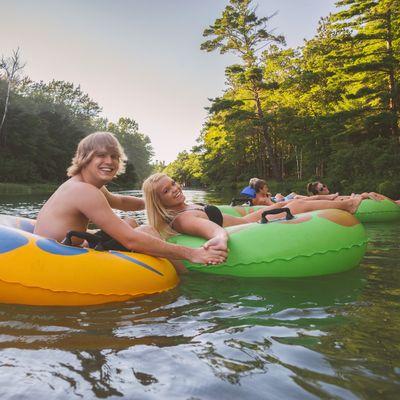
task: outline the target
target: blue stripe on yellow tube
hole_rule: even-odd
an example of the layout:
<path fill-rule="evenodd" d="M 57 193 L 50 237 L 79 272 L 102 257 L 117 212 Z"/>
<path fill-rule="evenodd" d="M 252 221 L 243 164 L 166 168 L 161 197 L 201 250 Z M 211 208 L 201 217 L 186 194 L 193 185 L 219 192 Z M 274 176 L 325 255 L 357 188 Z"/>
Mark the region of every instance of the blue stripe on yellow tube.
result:
<path fill-rule="evenodd" d="M 27 220 L 21 219 L 19 222 L 19 228 L 24 231 L 31 233 L 33 233 L 35 225 Z"/>
<path fill-rule="evenodd" d="M 36 245 L 42 250 L 48 253 L 59 255 L 70 256 L 84 254 L 88 252 L 88 250 L 83 248 L 78 247 L 66 246 L 59 243 L 53 240 L 49 239 L 42 238 L 36 241 Z"/>
<path fill-rule="evenodd" d="M 6 229 L 0 226 L 0 254 L 9 252 L 25 245 L 30 241 L 22 235 L 17 232 Z"/>
<path fill-rule="evenodd" d="M 110 253 L 124 259 L 132 262 L 142 267 L 146 268 L 146 269 L 155 273 L 159 275 L 163 276 L 163 274 L 152 267 L 136 259 L 125 254 L 114 251 L 111 250 Z"/>

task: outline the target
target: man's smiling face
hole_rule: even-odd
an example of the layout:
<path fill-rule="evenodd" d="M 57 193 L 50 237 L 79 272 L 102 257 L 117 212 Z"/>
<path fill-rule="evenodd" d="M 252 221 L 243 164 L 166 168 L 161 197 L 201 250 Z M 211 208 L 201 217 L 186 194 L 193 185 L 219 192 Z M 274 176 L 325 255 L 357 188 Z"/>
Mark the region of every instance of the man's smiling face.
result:
<path fill-rule="evenodd" d="M 98 184 L 101 186 L 111 181 L 115 176 L 118 171 L 120 160 L 119 155 L 113 152 L 106 149 L 101 149 L 95 151 L 93 156 L 89 163 L 82 169 L 82 173 L 87 177 L 88 181 L 98 186 Z"/>

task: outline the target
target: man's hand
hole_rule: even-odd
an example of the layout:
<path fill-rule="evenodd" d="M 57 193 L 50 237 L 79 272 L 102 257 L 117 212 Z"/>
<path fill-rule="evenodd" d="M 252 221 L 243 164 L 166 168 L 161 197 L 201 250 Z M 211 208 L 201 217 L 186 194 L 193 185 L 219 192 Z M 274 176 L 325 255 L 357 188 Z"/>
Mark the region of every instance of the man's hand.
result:
<path fill-rule="evenodd" d="M 228 241 L 228 237 L 226 236 L 217 236 L 209 240 L 205 243 L 203 244 L 203 248 L 207 250 L 207 249 L 212 248 L 218 250 L 228 251 L 227 243 Z"/>
<path fill-rule="evenodd" d="M 189 260 L 191 262 L 199 264 L 213 264 L 213 265 L 222 263 L 226 260 L 227 256 L 227 251 L 220 250 L 212 248 L 206 249 L 202 247 L 198 248 L 192 250 Z"/>

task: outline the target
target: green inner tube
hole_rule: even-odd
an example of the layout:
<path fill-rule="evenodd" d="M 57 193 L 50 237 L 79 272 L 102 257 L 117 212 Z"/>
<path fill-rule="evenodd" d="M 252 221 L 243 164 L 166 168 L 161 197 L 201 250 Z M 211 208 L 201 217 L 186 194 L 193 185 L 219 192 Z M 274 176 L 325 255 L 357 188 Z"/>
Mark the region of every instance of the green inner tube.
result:
<path fill-rule="evenodd" d="M 361 222 L 383 222 L 396 221 L 400 220 L 400 206 L 394 202 L 389 200 L 383 200 L 377 201 L 368 199 L 362 201 L 355 215 Z"/>
<path fill-rule="evenodd" d="M 365 230 L 356 218 L 347 212 L 331 209 L 296 215 L 291 221 L 279 220 L 265 224 L 253 223 L 226 228 L 230 235 L 229 244 L 229 256 L 225 263 L 213 266 L 205 266 L 184 261 L 188 269 L 214 274 L 247 277 L 303 277 L 324 275 L 342 272 L 353 268 L 359 264 L 365 252 L 367 241 Z M 202 238 L 185 235 L 177 235 L 169 239 L 170 242 L 191 247 L 199 247 L 206 241 Z"/>
<path fill-rule="evenodd" d="M 387 222 L 400 220 L 400 206 L 394 202 L 389 200 L 382 200 L 378 201 L 367 199 L 361 202 L 355 215 L 360 222 Z M 255 210 L 263 207 L 260 206 L 251 207 L 249 206 L 238 206 L 234 207 L 226 205 L 217 206 L 223 213 L 235 216 L 247 215 L 251 209 Z"/>
<path fill-rule="evenodd" d="M 257 210 L 264 207 L 262 206 L 237 206 L 221 205 L 216 206 L 220 209 L 223 214 L 227 214 L 232 216 L 239 217 L 245 215 L 247 215 L 250 211 L 255 210 Z"/>

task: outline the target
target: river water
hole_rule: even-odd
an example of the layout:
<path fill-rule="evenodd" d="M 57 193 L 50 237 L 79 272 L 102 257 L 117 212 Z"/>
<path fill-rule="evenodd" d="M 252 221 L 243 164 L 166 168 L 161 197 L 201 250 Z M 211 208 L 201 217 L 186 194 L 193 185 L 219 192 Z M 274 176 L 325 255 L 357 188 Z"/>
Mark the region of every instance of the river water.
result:
<path fill-rule="evenodd" d="M 397 399 L 400 392 L 400 228 L 398 224 L 367 224 L 369 244 L 367 253 L 360 266 L 352 271 L 327 277 L 300 279 L 244 279 L 193 273 L 184 276 L 179 287 L 166 293 L 128 302 L 86 307 L 38 307 L 15 305 L 0 305 L 0 399 L 90 399 L 94 398 L 167 399 Z M 44 198 L 0 198 L 0 213 L 35 217 Z M 198 201 L 227 202 L 221 195 L 195 191 L 186 191 L 187 198 Z M 144 221 L 144 214 L 135 215 Z"/>

